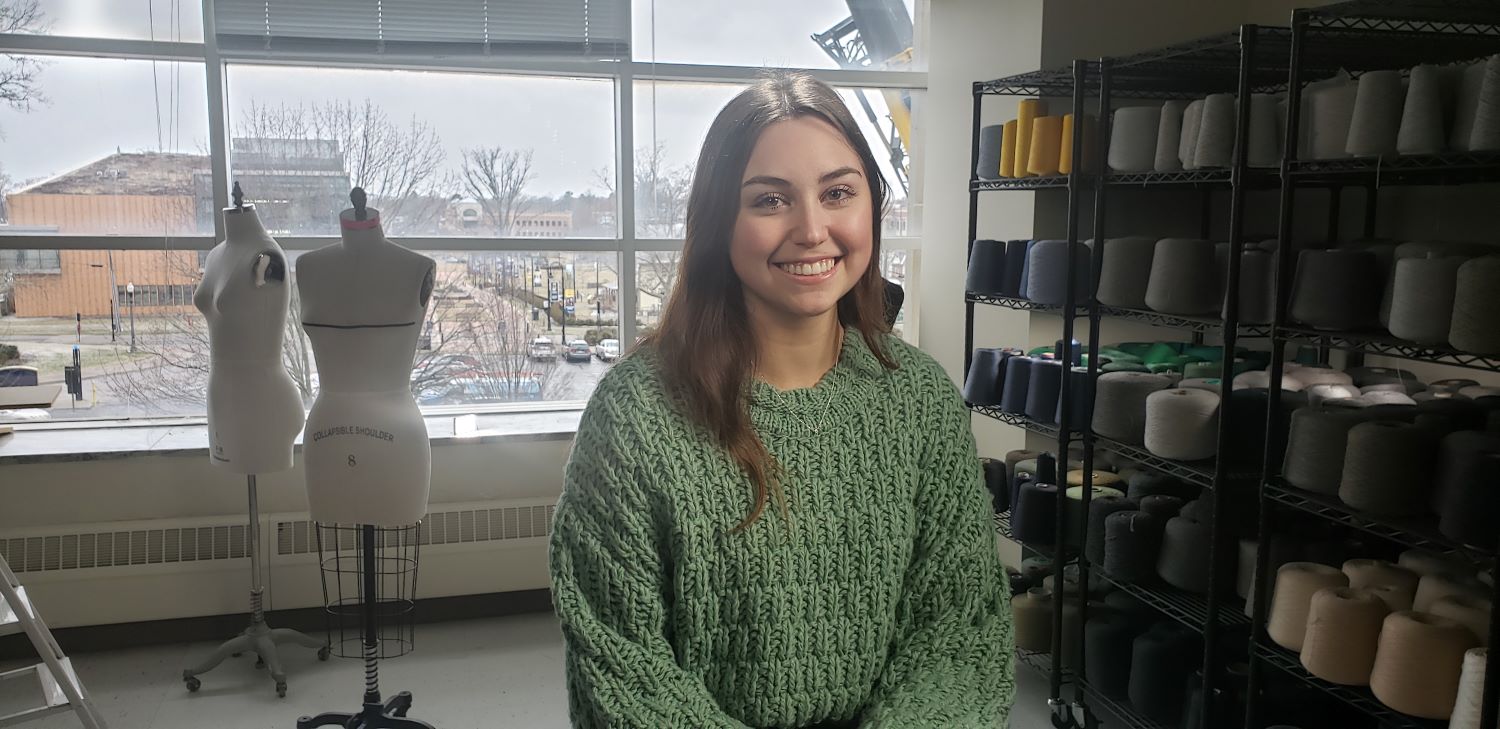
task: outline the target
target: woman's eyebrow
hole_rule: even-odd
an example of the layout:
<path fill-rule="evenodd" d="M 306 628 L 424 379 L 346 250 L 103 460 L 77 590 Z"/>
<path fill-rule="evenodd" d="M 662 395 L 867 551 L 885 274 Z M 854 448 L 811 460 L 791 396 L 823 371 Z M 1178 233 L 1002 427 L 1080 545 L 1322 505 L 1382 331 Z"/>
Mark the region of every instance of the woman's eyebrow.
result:
<path fill-rule="evenodd" d="M 782 178 L 766 175 L 760 175 L 747 179 L 741 187 L 747 187 L 757 184 L 762 184 L 777 187 L 790 187 L 791 183 Z M 862 176 L 862 172 L 856 168 L 846 166 L 824 174 L 819 179 L 819 183 L 824 183 L 848 175 Z"/>

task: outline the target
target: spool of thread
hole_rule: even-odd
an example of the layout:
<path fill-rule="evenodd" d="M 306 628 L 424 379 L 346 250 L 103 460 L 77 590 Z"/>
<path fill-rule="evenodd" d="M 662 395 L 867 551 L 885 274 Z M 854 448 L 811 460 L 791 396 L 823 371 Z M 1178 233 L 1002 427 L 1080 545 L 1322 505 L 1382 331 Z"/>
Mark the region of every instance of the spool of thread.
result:
<path fill-rule="evenodd" d="M 1468 352 L 1488 355 L 1500 353 L 1500 308 L 1494 305 L 1493 292 L 1500 289 L 1500 256 L 1485 256 L 1469 260 L 1460 266 L 1456 282 L 1451 325 L 1448 340 L 1453 347 Z"/>
<path fill-rule="evenodd" d="M 1429 391 L 1436 395 L 1440 393 L 1449 393 L 1455 395 L 1459 394 L 1464 388 L 1478 386 L 1478 382 L 1472 379 L 1460 378 L 1449 378 L 1432 381 L 1429 386 Z"/>
<path fill-rule="evenodd" d="M 1305 388 L 1309 405 L 1317 405 L 1325 401 L 1349 398 L 1359 398 L 1363 394 L 1356 388 L 1349 385 L 1340 385 L 1322 384 Z"/>
<path fill-rule="evenodd" d="M 1023 483 L 1019 492 L 1019 498 L 1012 506 L 1012 535 L 1021 543 L 1034 545 L 1050 545 L 1055 543 L 1057 507 L 1057 485 L 1032 481 Z"/>
<path fill-rule="evenodd" d="M 1449 572 L 1435 572 L 1421 576 L 1413 602 L 1413 609 L 1422 612 L 1430 612 L 1434 604 L 1445 598 L 1454 596 L 1485 600 L 1489 592 L 1481 582 L 1465 573 Z"/>
<path fill-rule="evenodd" d="M 1205 524 L 1210 524 L 1213 520 L 1214 498 L 1213 492 L 1204 491 L 1197 498 L 1187 501 L 1179 512 L 1182 517 Z"/>
<path fill-rule="evenodd" d="M 1279 121 L 1277 113 L 1278 97 L 1270 94 L 1252 94 L 1248 136 L 1248 149 L 1247 164 L 1252 167 L 1273 167 L 1279 164 L 1282 154 L 1280 139 L 1284 124 Z"/>
<path fill-rule="evenodd" d="M 1052 574 L 1054 570 L 1053 560 L 1049 557 L 1038 555 L 1022 560 L 1021 573 L 1028 582 L 1038 583 L 1042 582 L 1044 578 Z"/>
<path fill-rule="evenodd" d="M 1500 432 L 1458 431 L 1444 435 L 1439 447 L 1432 505 L 1440 517 L 1439 529 L 1444 535 L 1462 543 L 1487 547 L 1500 541 L 1500 531 L 1495 523 L 1495 515 L 1500 508 Z"/>
<path fill-rule="evenodd" d="M 1102 258 L 1097 298 L 1100 303 L 1109 306 L 1141 310 L 1146 308 L 1145 292 L 1150 278 L 1156 239 L 1142 236 L 1106 239 L 1100 250 Z"/>
<path fill-rule="evenodd" d="M 1015 119 L 1002 124 L 1002 132 L 1000 144 L 999 163 L 999 175 L 1003 178 L 1011 178 L 1016 176 L 1015 156 L 1017 140 L 1017 129 L 1018 123 Z M 981 146 L 981 157 L 985 152 Z"/>
<path fill-rule="evenodd" d="M 1217 394 L 1221 391 L 1222 381 L 1216 378 L 1204 377 L 1183 378 L 1178 384 L 1178 388 L 1187 389 L 1196 389 L 1203 390 Z"/>
<path fill-rule="evenodd" d="M 1439 575 L 1462 572 L 1465 568 L 1463 564 L 1445 556 L 1417 549 L 1411 549 L 1401 553 L 1398 559 L 1398 565 L 1413 572 L 1420 576 Z"/>
<path fill-rule="evenodd" d="M 1004 461 L 990 458 L 980 458 L 986 489 L 991 496 L 994 513 L 1002 513 L 1009 509 L 1009 490 L 1006 467 Z"/>
<path fill-rule="evenodd" d="M 1406 242 L 1389 249 L 1385 246 L 1371 246 L 1366 248 L 1377 256 L 1378 264 L 1383 272 L 1385 284 L 1383 288 L 1378 318 L 1382 326 L 1389 326 L 1390 310 L 1394 295 L 1395 262 L 1404 258 L 1450 255 L 1452 250 L 1449 244 L 1429 241 Z"/>
<path fill-rule="evenodd" d="M 1274 319 L 1275 295 L 1273 262 L 1274 258 L 1270 252 L 1246 248 L 1241 255 L 1239 320 L 1241 324 L 1269 324 Z M 1228 293 L 1226 284 L 1224 296 L 1226 305 L 1220 314 L 1222 318 L 1227 315 L 1227 301 Z M 1224 271 L 1227 282 L 1227 255 Z"/>
<path fill-rule="evenodd" d="M 963 387 L 963 396 L 966 402 L 977 405 L 999 405 L 1001 393 L 1002 372 L 1011 353 L 1006 350 L 995 348 L 981 348 L 975 350 L 971 362 L 970 368 Z"/>
<path fill-rule="evenodd" d="M 1031 264 L 1031 251 L 1035 245 L 1036 241 L 1026 241 L 1025 254 L 1021 272 L 1019 288 L 1019 296 L 1024 299 L 1029 298 L 1029 271 Z"/>
<path fill-rule="evenodd" d="M 1211 458 L 1217 450 L 1219 395 L 1211 390 L 1191 388 L 1171 388 L 1150 393 L 1146 400 L 1146 419 L 1143 441 L 1147 450 L 1162 458 L 1189 461 Z"/>
<path fill-rule="evenodd" d="M 1094 496 L 1089 503 L 1088 532 L 1084 552 L 1091 563 L 1102 566 L 1105 562 L 1106 548 L 1106 521 L 1109 516 L 1117 512 L 1133 510 L 1137 508 L 1136 502 L 1118 495 Z"/>
<path fill-rule="evenodd" d="M 1304 90 L 1303 105 L 1305 116 L 1307 143 L 1303 157 L 1317 160 L 1342 158 L 1347 156 L 1346 147 L 1353 116 L 1357 90 L 1356 84 L 1343 78 L 1339 78 L 1311 84 Z"/>
<path fill-rule="evenodd" d="M 1033 122 L 1037 117 L 1046 115 L 1047 111 L 1045 102 L 1037 99 L 1025 99 L 1018 102 L 1017 113 L 1017 123 L 1016 144 L 1014 156 L 1016 178 L 1029 176 L 1025 168 L 1030 159 L 1030 152 L 1032 141 Z"/>
<path fill-rule="evenodd" d="M 1345 561 L 1342 570 L 1348 579 L 1350 587 L 1356 589 L 1368 589 L 1380 586 L 1390 586 L 1408 595 L 1406 602 L 1409 606 L 1414 598 L 1420 577 L 1416 572 L 1388 561 L 1364 558 Z"/>
<path fill-rule="evenodd" d="M 1001 152 L 1004 133 L 1004 125 L 983 126 L 980 131 L 979 148 L 979 156 L 974 175 L 981 180 L 995 180 L 1001 178 Z"/>
<path fill-rule="evenodd" d="M 1091 421 L 1094 391 L 1092 378 L 1087 367 L 1075 365 L 1066 373 L 1071 389 L 1070 405 L 1072 410 L 1069 420 L 1069 428 L 1080 428 Z M 1053 421 L 1060 425 L 1063 421 L 1062 403 L 1059 397 Z"/>
<path fill-rule="evenodd" d="M 1085 673 L 1092 687 L 1107 697 L 1118 700 L 1127 698 L 1134 640 L 1138 634 L 1135 622 L 1127 616 L 1109 612 L 1105 612 L 1089 618 L 1085 626 Z"/>
<path fill-rule="evenodd" d="M 1110 372 L 1100 376 L 1096 382 L 1093 428 L 1097 434 L 1129 444 L 1140 445 L 1144 444 L 1147 399 L 1152 393 L 1171 387 L 1172 381 L 1169 377 L 1155 374 L 1131 372 Z"/>
<path fill-rule="evenodd" d="M 1158 519 L 1164 524 L 1169 520 L 1176 517 L 1181 511 L 1186 502 L 1180 497 L 1164 494 L 1157 494 L 1144 497 L 1140 501 L 1139 510 L 1150 514 Z"/>
<path fill-rule="evenodd" d="M 1199 522 L 1183 516 L 1179 516 L 1167 521 L 1157 565 L 1157 572 L 1164 581 L 1180 589 L 1195 593 L 1206 593 L 1209 586 L 1211 563 L 1212 528 L 1210 523 Z"/>
<path fill-rule="evenodd" d="M 1088 516 L 1083 507 L 1084 490 L 1082 486 L 1072 486 L 1067 488 L 1065 494 L 1067 511 L 1065 515 L 1066 537 L 1065 544 L 1071 547 L 1082 548 L 1086 546 L 1086 535 L 1082 531 L 1088 527 Z M 1096 499 L 1114 498 L 1125 499 L 1124 492 L 1107 486 L 1094 486 L 1090 502 L 1090 507 Z"/>
<path fill-rule="evenodd" d="M 1392 613 L 1412 609 L 1414 593 L 1398 585 L 1378 584 L 1363 588 L 1384 601 Z"/>
<path fill-rule="evenodd" d="M 1200 117 L 1199 130 L 1194 156 L 1195 164 L 1199 169 L 1229 167 L 1234 146 L 1237 120 L 1236 113 L 1236 100 L 1234 94 L 1210 94 L 1204 101 Z"/>
<path fill-rule="evenodd" d="M 1389 405 L 1414 406 L 1417 402 L 1404 393 L 1396 391 L 1384 391 L 1374 390 L 1363 394 L 1357 399 L 1362 403 L 1370 406 Z"/>
<path fill-rule="evenodd" d="M 1490 600 L 1469 595 L 1448 595 L 1432 603 L 1429 612 L 1434 615 L 1453 620 L 1470 630 L 1475 636 L 1479 645 L 1488 645 L 1491 633 L 1490 622 L 1492 605 Z"/>
<path fill-rule="evenodd" d="M 1474 637 L 1466 628 L 1453 621 L 1415 611 L 1405 611 L 1390 614 L 1383 623 L 1374 667 L 1371 674 L 1370 687 L 1377 699 L 1396 711 L 1425 719 L 1448 719 L 1456 701 L 1465 652 L 1476 646 Z"/>
<path fill-rule="evenodd" d="M 1332 385 L 1353 387 L 1352 377 L 1345 372 L 1328 368 L 1316 367 L 1296 367 L 1292 374 L 1301 384 L 1304 390 L 1311 387 L 1321 385 Z"/>
<path fill-rule="evenodd" d="M 1464 66 L 1461 72 L 1456 105 L 1452 128 L 1449 137 L 1449 146 L 1452 150 L 1462 152 L 1470 151 L 1470 146 L 1483 90 L 1486 63 L 1479 62 Z"/>
<path fill-rule="evenodd" d="M 1183 687 L 1199 663 L 1194 639 L 1171 624 L 1163 622 L 1135 639 L 1133 646 L 1128 695 L 1130 703 L 1137 711 L 1153 721 L 1165 725 L 1176 725 L 1181 716 L 1183 704 L 1182 697 Z"/>
<path fill-rule="evenodd" d="M 975 240 L 970 255 L 965 287 L 967 292 L 990 294 L 1001 294 L 1004 288 L 1005 249 L 1006 243 L 1002 241 L 990 240 Z"/>
<path fill-rule="evenodd" d="M 1365 421 L 1367 417 L 1362 411 L 1324 405 L 1299 408 L 1291 417 L 1287 451 L 1283 462 L 1283 476 L 1289 484 L 1303 490 L 1332 495 L 1339 493 L 1351 429 Z"/>
<path fill-rule="evenodd" d="M 1305 250 L 1299 255 L 1291 303 L 1291 318 L 1318 329 L 1335 330 L 1357 329 L 1373 324 L 1379 309 L 1380 296 L 1378 259 L 1369 251 L 1345 249 L 1323 250 Z"/>
<path fill-rule="evenodd" d="M 1212 245 L 1203 239 L 1167 238 L 1159 241 L 1155 247 L 1145 298 L 1148 308 L 1163 313 L 1185 315 L 1202 315 L 1217 312 L 1221 304 L 1217 281 L 1217 266 Z"/>
<path fill-rule="evenodd" d="M 1030 652 L 1051 653 L 1051 644 L 1053 611 L 1051 594 L 1044 588 L 1037 587 L 1029 590 L 1025 594 L 1016 596 L 1012 600 L 1014 643 L 1016 648 Z"/>
<path fill-rule="evenodd" d="M 1339 569 L 1312 562 L 1290 562 L 1278 569 L 1267 629 L 1267 633 L 1274 642 L 1286 649 L 1300 653 L 1303 647 L 1313 595 L 1324 588 L 1347 586 L 1347 577 Z"/>
<path fill-rule="evenodd" d="M 1186 494 L 1190 495 L 1196 493 L 1197 489 L 1167 475 L 1149 471 L 1140 471 L 1131 475 L 1126 479 L 1128 484 L 1127 493 L 1129 497 L 1138 501 L 1150 496 L 1157 495 L 1182 496 Z"/>
<path fill-rule="evenodd" d="M 1155 576 L 1157 560 L 1163 536 L 1163 522 L 1151 515 L 1140 511 L 1120 511 L 1109 515 L 1105 520 L 1105 556 L 1102 567 L 1105 572 L 1117 579 L 1133 582 L 1147 580 Z"/>
<path fill-rule="evenodd" d="M 1364 388 L 1385 385 L 1397 385 L 1401 391 L 1411 394 L 1422 391 L 1425 387 L 1415 375 L 1409 371 L 1396 368 L 1380 367 L 1355 367 L 1347 370 L 1355 385 L 1364 390 Z"/>
<path fill-rule="evenodd" d="M 1186 102 L 1180 101 L 1166 101 L 1160 110 L 1153 166 L 1155 172 L 1173 172 L 1182 170 L 1182 162 L 1178 155 L 1182 135 Z"/>
<path fill-rule="evenodd" d="M 998 293 L 1004 296 L 1015 298 L 1020 296 L 1023 270 L 1026 264 L 1026 257 L 1029 241 L 1019 240 L 1013 240 L 1005 242 L 1005 253 L 1004 264 L 1002 268 L 1002 288 Z"/>
<path fill-rule="evenodd" d="M 1063 120 L 1062 116 L 1038 116 L 1033 121 L 1027 169 L 1028 175 L 1043 176 L 1054 176 L 1058 174 L 1061 160 L 1062 132 Z"/>
<path fill-rule="evenodd" d="M 1440 67 L 1431 65 L 1420 65 L 1410 70 L 1407 93 L 1404 102 L 1397 142 L 1398 153 L 1405 155 L 1436 154 L 1443 151 L 1445 144 L 1445 127 L 1443 115 L 1444 73 Z"/>
<path fill-rule="evenodd" d="M 1072 151 L 1072 141 L 1074 133 L 1074 115 L 1065 113 L 1062 118 L 1062 127 L 1060 135 L 1058 173 L 1066 175 L 1071 173 L 1073 166 Z M 1085 127 L 1081 132 L 1084 136 L 1084 145 L 1086 150 L 1089 144 L 1089 137 L 1091 133 L 1086 122 Z M 1084 158 L 1086 162 L 1090 154 L 1085 150 Z"/>
<path fill-rule="evenodd" d="M 1345 152 L 1353 156 L 1394 156 L 1397 152 L 1397 139 L 1401 123 L 1405 92 L 1400 71 L 1396 70 L 1367 71 L 1358 80 L 1354 106 Z"/>
<path fill-rule="evenodd" d="M 1500 388 L 1487 386 L 1472 385 L 1474 386 L 1465 386 L 1458 391 L 1459 396 L 1475 400 L 1486 397 L 1500 397 Z"/>
<path fill-rule="evenodd" d="M 1322 588 L 1312 596 L 1301 655 L 1301 663 L 1313 675 L 1336 684 L 1356 686 L 1368 685 L 1374 665 L 1380 633 L 1385 619 L 1390 612 L 1385 602 L 1371 592 L 1347 587 Z"/>
<path fill-rule="evenodd" d="M 1187 170 L 1197 169 L 1195 158 L 1204 104 L 1204 100 L 1196 100 L 1189 103 L 1185 108 L 1179 137 L 1178 156 L 1182 169 Z"/>
<path fill-rule="evenodd" d="M 1437 450 L 1436 435 L 1428 429 L 1411 423 L 1381 420 L 1357 424 L 1350 430 L 1338 495 L 1343 502 L 1356 509 L 1373 514 L 1389 516 L 1413 516 L 1425 513 L 1428 509 L 1425 487 L 1428 470 Z"/>
<path fill-rule="evenodd" d="M 1004 361 L 1004 376 L 1001 382 L 1001 398 L 999 407 L 1004 412 L 1016 414 L 1024 414 L 1030 385 L 1029 384 L 1031 373 L 1037 361 L 1027 356 L 1011 356 Z"/>
<path fill-rule="evenodd" d="M 1467 259 L 1455 256 L 1445 257 L 1406 257 L 1395 262 L 1395 268 L 1389 324 L 1389 331 L 1397 337 L 1425 344 L 1440 344 L 1446 342 L 1449 336 L 1458 272 Z"/>
<path fill-rule="evenodd" d="M 1479 96 L 1470 140 L 1469 149 L 1475 152 L 1483 152 L 1500 150 L 1500 55 L 1490 56 L 1485 63 Z"/>
<path fill-rule="evenodd" d="M 1061 362 L 1053 360 L 1033 360 L 1028 381 L 1028 392 L 1026 400 L 1025 413 L 1031 420 L 1042 423 L 1052 423 L 1057 407 L 1061 388 L 1064 368 Z"/>
<path fill-rule="evenodd" d="M 1010 501 L 1013 505 L 1019 498 L 1017 491 L 1017 478 L 1020 474 L 1017 466 L 1024 461 L 1032 461 L 1032 473 L 1034 473 L 1035 465 L 1035 460 L 1041 453 L 1037 451 L 1020 449 L 1007 452 L 1004 459 L 1008 478 L 1008 484 L 1011 491 Z"/>
<path fill-rule="evenodd" d="M 1121 107 L 1114 112 L 1108 156 L 1108 163 L 1111 171 L 1127 173 L 1149 172 L 1154 169 L 1156 153 L 1156 143 L 1161 120 L 1161 108 L 1153 106 Z"/>
<path fill-rule="evenodd" d="M 1062 305 L 1066 303 L 1068 278 L 1068 243 L 1063 240 L 1037 240 L 1033 245 L 1028 255 L 1026 295 L 1031 301 L 1046 305 Z M 1081 241 L 1076 247 L 1075 294 L 1080 300 L 1087 295 L 1089 264 L 1089 250 Z"/>
<path fill-rule="evenodd" d="M 1465 652 L 1457 694 L 1448 729 L 1481 729 L 1482 715 L 1482 706 L 1486 668 L 1488 659 L 1486 647 L 1476 647 Z"/>

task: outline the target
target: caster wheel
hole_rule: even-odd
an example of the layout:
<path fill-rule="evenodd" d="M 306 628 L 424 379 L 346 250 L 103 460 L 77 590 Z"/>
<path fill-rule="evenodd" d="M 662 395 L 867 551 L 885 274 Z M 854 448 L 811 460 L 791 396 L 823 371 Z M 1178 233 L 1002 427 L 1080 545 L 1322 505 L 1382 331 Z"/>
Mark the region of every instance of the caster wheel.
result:
<path fill-rule="evenodd" d="M 201 686 L 201 682 L 197 677 L 188 676 L 184 678 L 185 686 L 190 693 L 194 693 L 200 690 Z"/>
<path fill-rule="evenodd" d="M 284 698 L 287 693 L 287 682 L 278 682 L 276 685 L 276 692 L 279 697 Z"/>
<path fill-rule="evenodd" d="M 318 649 L 317 654 L 317 660 L 321 661 L 325 661 L 329 660 L 331 653 L 331 649 L 327 646 L 323 646 Z"/>

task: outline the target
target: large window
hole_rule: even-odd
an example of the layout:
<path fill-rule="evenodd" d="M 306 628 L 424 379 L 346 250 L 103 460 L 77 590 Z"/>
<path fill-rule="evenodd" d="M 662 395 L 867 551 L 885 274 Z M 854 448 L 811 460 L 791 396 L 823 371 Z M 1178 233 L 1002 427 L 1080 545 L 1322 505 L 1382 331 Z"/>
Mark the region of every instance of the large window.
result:
<path fill-rule="evenodd" d="M 337 216 L 355 185 L 364 189 L 392 238 L 438 262 L 438 281 L 412 366 L 411 391 L 425 410 L 444 413 L 586 400 L 619 349 L 656 324 L 675 281 L 693 166 L 712 116 L 764 66 L 808 68 L 839 88 L 892 189 L 882 273 L 915 295 L 911 277 L 919 247 L 906 210 L 917 208 L 910 113 L 925 84 L 921 57 L 912 53 L 928 0 L 821 0 L 750 5 L 724 0 L 591 0 L 587 17 L 575 18 L 545 0 L 506 0 L 430 7 L 418 0 L 385 0 L 380 16 L 360 17 L 345 0 L 215 0 L 221 66 L 206 65 L 201 1 L 0 0 L 0 32 L 20 39 L 0 49 L 0 257 L 0 367 L 35 368 L 37 383 L 58 388 L 77 354 L 84 385 L 82 397 L 60 392 L 51 406 L 0 412 L 0 421 L 202 416 L 208 366 L 207 330 L 191 299 L 235 181 L 289 255 L 293 282 L 299 255 L 337 240 Z M 294 300 L 282 358 L 310 405 L 320 383 Z"/>

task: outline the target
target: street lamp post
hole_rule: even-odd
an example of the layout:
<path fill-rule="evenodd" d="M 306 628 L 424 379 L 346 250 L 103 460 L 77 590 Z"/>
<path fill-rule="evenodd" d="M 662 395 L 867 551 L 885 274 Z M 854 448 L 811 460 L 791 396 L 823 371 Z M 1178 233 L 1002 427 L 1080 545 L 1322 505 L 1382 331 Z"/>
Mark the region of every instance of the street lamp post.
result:
<path fill-rule="evenodd" d="M 134 287 L 133 282 L 128 282 L 126 287 L 127 299 L 127 303 L 129 308 L 130 328 L 130 344 L 129 351 L 133 353 L 136 351 L 135 320 L 134 313 L 134 302 L 133 298 L 134 292 Z"/>

